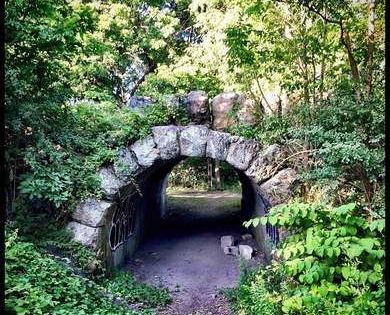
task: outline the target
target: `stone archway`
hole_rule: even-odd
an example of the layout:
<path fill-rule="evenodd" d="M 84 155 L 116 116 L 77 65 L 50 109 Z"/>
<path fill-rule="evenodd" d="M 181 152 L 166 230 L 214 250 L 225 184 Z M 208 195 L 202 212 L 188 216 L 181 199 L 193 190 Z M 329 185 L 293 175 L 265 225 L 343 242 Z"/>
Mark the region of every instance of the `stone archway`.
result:
<path fill-rule="evenodd" d="M 269 207 L 286 202 L 292 195 L 292 186 L 296 179 L 296 173 L 293 169 L 284 167 L 285 152 L 279 145 L 264 147 L 257 142 L 210 129 L 202 125 L 174 126 L 174 125 L 152 127 L 151 135 L 123 149 L 116 164 L 101 168 L 99 172 L 103 194 L 103 199 L 89 198 L 78 203 L 67 228 L 73 232 L 74 239 L 95 250 L 106 263 L 107 268 L 120 266 L 126 258 L 133 254 L 142 238 L 146 223 L 156 222 L 155 218 L 162 215 L 164 184 L 167 175 L 178 162 L 187 157 L 204 157 L 225 161 L 234 167 L 239 174 L 243 192 L 242 207 L 246 218 L 264 215 Z M 271 244 L 278 241 L 278 231 L 270 226 L 264 227 L 259 226 L 251 230 L 259 246 L 268 258 Z"/>

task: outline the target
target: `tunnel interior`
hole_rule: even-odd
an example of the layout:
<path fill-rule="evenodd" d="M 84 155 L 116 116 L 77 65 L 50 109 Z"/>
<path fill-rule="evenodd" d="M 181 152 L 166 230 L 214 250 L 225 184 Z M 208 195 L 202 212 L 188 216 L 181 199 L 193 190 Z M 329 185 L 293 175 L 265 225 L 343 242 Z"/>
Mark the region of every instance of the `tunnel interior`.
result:
<path fill-rule="evenodd" d="M 153 234 L 154 231 L 161 229 L 163 222 L 169 219 L 170 215 L 170 209 L 167 196 L 168 178 L 173 169 L 186 158 L 183 158 L 170 162 L 160 167 L 149 175 L 142 187 L 143 197 L 142 195 L 141 202 L 143 203 L 142 208 L 146 210 L 146 213 L 144 229 L 144 237 Z M 256 193 L 250 180 L 246 177 L 244 173 L 235 169 L 239 179 L 242 192 L 240 210 L 236 219 L 238 219 L 240 224 L 244 221 L 249 219 L 252 215 L 256 205 Z M 208 225 L 207 220 L 200 220 L 199 224 Z M 196 199 L 194 199 L 194 203 L 196 203 Z M 218 216 L 215 217 L 218 221 Z"/>
<path fill-rule="evenodd" d="M 247 230 L 242 226 L 243 222 L 253 217 L 266 214 L 267 206 L 261 195 L 257 190 L 257 186 L 240 170 L 234 169 L 238 176 L 241 188 L 241 192 L 240 209 L 230 217 L 225 219 L 219 218 L 216 213 L 215 220 L 209 218 L 188 222 L 175 222 L 174 226 L 170 225 L 172 220 L 167 220 L 170 216 L 166 193 L 168 182 L 168 176 L 178 163 L 179 163 L 187 157 L 182 157 L 157 165 L 152 168 L 139 188 L 140 194 L 135 205 L 128 207 L 127 211 L 134 220 L 131 227 L 134 229 L 133 236 L 137 241 L 135 245 L 127 254 L 127 258 L 133 255 L 145 239 L 151 237 L 163 229 L 172 228 L 180 228 L 189 230 L 218 228 L 220 223 L 226 223 L 234 225 L 243 233 L 250 233 L 254 236 L 258 249 L 265 251 L 264 229 L 260 228 Z"/>
<path fill-rule="evenodd" d="M 219 218 L 217 214 L 213 219 L 207 218 L 201 220 L 186 222 L 169 220 L 170 216 L 166 193 L 169 175 L 176 165 L 188 157 L 183 156 L 169 161 L 160 161 L 154 164 L 143 177 L 143 181 L 138 184 L 134 193 L 121 201 L 121 205 L 113 215 L 109 239 L 113 266 L 120 266 L 123 261 L 127 261 L 132 258 L 145 241 L 152 237 L 164 237 L 164 234 L 158 234 L 165 229 L 181 229 L 183 233 L 188 232 L 195 233 L 200 230 L 209 229 L 219 229 L 221 224 L 235 225 L 235 231 L 242 234 L 251 233 L 254 239 L 256 250 L 262 252 L 265 262 L 269 262 L 270 240 L 268 236 L 274 233 L 274 238 L 278 236 L 272 228 L 259 225 L 255 228 L 245 229 L 242 223 L 248 219 L 266 214 L 269 206 L 259 190 L 258 186 L 254 183 L 240 170 L 233 168 L 237 174 L 241 189 L 241 194 L 239 210 L 227 219 Z"/>

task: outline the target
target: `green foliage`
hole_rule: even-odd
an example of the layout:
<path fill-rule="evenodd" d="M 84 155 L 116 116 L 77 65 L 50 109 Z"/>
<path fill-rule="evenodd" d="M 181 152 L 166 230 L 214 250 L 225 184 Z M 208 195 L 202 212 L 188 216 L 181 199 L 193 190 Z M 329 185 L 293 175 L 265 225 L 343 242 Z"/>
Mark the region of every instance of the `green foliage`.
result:
<path fill-rule="evenodd" d="M 55 208 L 55 219 L 66 219 L 76 200 L 92 195 L 100 196 L 97 168 L 114 161 L 120 148 L 148 135 L 153 125 L 188 124 L 184 107 L 167 106 L 166 95 L 181 95 L 195 89 L 203 89 L 212 97 L 223 91 L 236 91 L 251 97 L 259 110 L 255 127 L 238 123 L 230 128 L 229 132 L 267 144 L 278 143 L 288 148 L 291 154 L 286 162 L 299 168 L 304 187 L 323 187 L 332 208 L 320 205 L 294 204 L 274 209 L 266 220 L 288 230 L 291 235 L 278 251 L 280 258 L 271 269 L 243 277 L 234 299 L 240 311 L 250 314 L 269 313 L 314 314 L 383 314 L 383 282 L 380 274 L 383 268 L 384 192 L 384 94 L 384 1 L 377 1 L 373 13 L 366 2 L 345 0 L 309 1 L 228 1 L 180 0 L 172 2 L 158 1 L 55 1 L 9 0 L 5 9 L 6 70 L 5 75 L 7 171 L 10 175 L 9 190 L 18 189 L 19 195 L 9 216 L 22 235 L 19 242 L 15 235 L 7 237 L 7 306 L 23 313 L 72 314 L 71 308 L 77 305 L 78 313 L 117 314 L 129 312 L 101 297 L 95 285 L 89 287 L 39 250 L 51 248 L 73 256 L 82 269 L 90 269 L 97 257 L 70 240 L 59 222 L 36 216 L 29 208 L 25 199 L 44 199 Z M 164 304 L 168 299 L 165 294 L 136 284 L 129 275 L 118 275 L 116 283 L 105 280 L 104 284 L 130 301 L 147 300 L 146 305 Z M 171 182 L 181 186 L 198 187 L 207 184 L 207 168 L 188 158 L 172 173 Z M 154 105 L 135 112 L 123 106 L 129 95 L 149 95 L 158 102 Z M 268 103 L 270 93 L 288 96 L 288 105 L 283 108 Z M 231 170 L 222 166 L 222 183 L 237 182 Z M 370 11 L 374 19 L 374 33 L 368 35 Z M 251 223 L 260 224 L 260 218 L 255 218 Z M 358 206 L 342 205 L 353 201 Z M 16 210 L 18 201 L 23 210 Z"/>
<path fill-rule="evenodd" d="M 179 121 L 183 115 L 178 108 L 159 104 L 148 107 L 143 112 L 117 108 L 113 103 L 108 102 L 96 103 L 85 102 L 73 105 L 65 104 L 60 107 L 53 103 L 51 108 L 47 105 L 37 106 L 35 110 L 29 110 L 29 116 L 24 119 L 15 113 L 8 120 L 15 141 L 17 141 L 16 135 L 20 130 L 29 133 L 23 148 L 16 151 L 12 151 L 17 145 L 10 147 L 9 158 L 22 158 L 29 171 L 20 177 L 20 192 L 31 199 L 36 198 L 46 199 L 65 212 L 70 211 L 73 201 L 92 194 L 99 195 L 99 180 L 96 175 L 98 167 L 107 162 L 112 162 L 117 155 L 117 149 L 149 134 L 152 126 L 166 124 Z M 42 114 L 46 123 L 42 123 Z M 47 113 L 47 108 L 52 109 Z"/>
<path fill-rule="evenodd" d="M 83 271 L 91 276 L 101 276 L 105 271 L 101 260 L 92 250 L 73 240 L 70 232 L 64 228 L 63 223 L 55 220 L 44 213 L 35 213 L 29 210 L 22 203 L 15 208 L 11 219 L 7 221 L 6 230 L 18 230 L 18 240 L 25 242 L 33 243 L 38 249 L 60 255 L 70 259 L 73 265 L 82 269 Z"/>
<path fill-rule="evenodd" d="M 271 273 L 266 269 L 257 272 L 254 270 L 248 270 L 246 266 L 241 266 L 240 280 L 236 288 L 230 290 L 225 293 L 228 299 L 238 314 L 252 315 L 263 314 L 281 314 L 281 307 L 274 295 L 280 287 L 279 279 L 272 281 L 266 278 Z"/>
<path fill-rule="evenodd" d="M 368 222 L 360 216 L 360 210 L 352 203 L 333 208 L 318 204 L 291 203 L 286 205 L 272 208 L 268 215 L 260 220 L 262 224 L 270 223 L 288 231 L 289 235 L 282 243 L 276 254 L 277 260 L 272 263 L 271 271 L 284 275 L 285 282 L 279 297 L 273 292 L 273 296 L 282 306 L 282 312 L 288 314 L 313 314 L 322 310 L 326 309 L 328 314 L 384 314 L 384 284 L 383 279 L 384 257 L 384 219 Z M 252 224 L 257 225 L 259 220 L 246 222 L 248 226 Z M 257 280 L 261 286 L 262 280 Z M 268 291 L 265 295 L 272 292 Z"/>
<path fill-rule="evenodd" d="M 176 165 L 169 175 L 168 184 L 170 188 L 185 188 L 206 190 L 210 189 L 208 176 L 207 161 L 204 159 L 190 157 Z M 240 184 L 238 176 L 235 170 L 227 163 L 222 161 L 220 164 L 220 168 L 221 188 L 224 189 L 239 190 L 239 186 Z"/>
<path fill-rule="evenodd" d="M 46 0 L 38 3 L 28 0 L 18 1 L 7 1 L 6 6 L 6 115 L 7 167 L 13 174 L 13 186 L 18 186 L 21 193 L 30 197 L 45 199 L 64 212 L 70 211 L 74 200 L 86 197 L 92 193 L 99 195 L 99 182 L 95 175 L 99 166 L 114 159 L 117 147 L 136 140 L 148 134 L 152 125 L 164 124 L 181 121 L 180 109 L 171 108 L 160 103 L 142 113 L 131 112 L 122 106 L 130 92 L 126 90 L 128 66 L 135 67 L 138 76 L 154 71 L 157 66 L 167 63 L 178 53 L 183 52 L 183 42 L 173 35 L 178 31 L 180 14 L 173 10 L 164 10 L 162 1 L 147 2 L 137 1 L 125 2 L 109 1 L 103 3 L 99 1 L 56 1 Z"/>
<path fill-rule="evenodd" d="M 352 97 L 345 95 L 336 95 L 330 101 L 314 107 L 313 106 L 303 105 L 292 113 L 291 116 L 294 120 L 294 127 L 301 126 L 300 128 L 290 129 L 291 136 L 300 139 L 307 139 L 315 148 L 319 148 L 318 154 L 321 158 L 322 162 L 317 171 L 325 165 L 329 169 L 329 173 L 341 175 L 347 171 L 354 171 L 356 167 L 360 166 L 373 181 L 383 175 L 383 168 L 384 152 L 383 148 L 384 134 L 384 99 L 380 96 L 364 104 L 356 102 Z"/>
<path fill-rule="evenodd" d="M 99 283 L 100 285 L 117 296 L 124 298 L 128 303 L 143 303 L 147 307 L 155 307 L 168 304 L 171 300 L 171 298 L 167 290 L 149 286 L 145 284 L 136 282 L 134 278 L 131 274 L 123 272 L 115 272 L 112 278 L 108 279 L 102 279 Z"/>
<path fill-rule="evenodd" d="M 44 254 L 31 243 L 19 240 L 17 236 L 17 230 L 9 231 L 6 236 L 6 275 L 5 284 L 6 310 L 11 313 L 20 314 L 76 314 L 123 314 L 152 314 L 150 307 L 167 304 L 169 300 L 167 292 L 141 284 L 137 284 L 130 275 L 123 273 L 118 274 L 110 279 L 95 281 L 75 275 L 70 268 L 60 263 L 51 257 Z M 141 299 L 144 304 L 144 308 L 137 311 L 131 310 L 128 306 Z M 122 304 L 114 303 L 111 297 L 121 298 Z M 120 282 L 121 286 L 117 287 Z"/>
<path fill-rule="evenodd" d="M 160 67 L 156 73 L 149 75 L 146 82 L 141 86 L 137 92 L 140 95 L 154 95 L 152 96 L 175 94 L 184 94 L 194 90 L 202 90 L 207 92 L 210 98 L 216 95 L 222 90 L 221 82 L 220 82 L 214 78 L 207 76 L 200 72 L 192 73 L 178 71 L 173 70 L 168 67 Z"/>
<path fill-rule="evenodd" d="M 275 115 L 271 115 L 266 117 L 260 121 L 254 126 L 243 124 L 237 123 L 229 128 L 229 133 L 249 139 L 255 139 L 261 143 L 269 145 L 277 143 L 282 144 L 286 144 L 292 138 L 289 134 L 289 128 L 291 125 L 290 116 L 284 117 L 279 117 Z"/>

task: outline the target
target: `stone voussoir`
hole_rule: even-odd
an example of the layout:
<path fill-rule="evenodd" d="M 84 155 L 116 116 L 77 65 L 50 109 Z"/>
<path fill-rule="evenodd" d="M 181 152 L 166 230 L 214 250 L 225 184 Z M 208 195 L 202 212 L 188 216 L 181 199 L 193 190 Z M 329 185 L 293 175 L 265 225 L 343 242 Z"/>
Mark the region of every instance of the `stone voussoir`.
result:
<path fill-rule="evenodd" d="M 207 138 L 206 149 L 206 157 L 217 159 L 222 161 L 226 160 L 227 155 L 229 147 L 231 140 L 231 136 L 227 133 L 212 130 L 211 129 Z"/>
<path fill-rule="evenodd" d="M 166 126 L 157 126 L 152 128 L 153 135 L 158 151 L 159 149 L 161 159 L 166 160 L 172 159 L 178 157 L 180 154 L 179 140 L 180 134 L 180 128 L 176 126 L 172 125 Z"/>
<path fill-rule="evenodd" d="M 292 197 L 293 193 L 293 186 L 297 179 L 297 174 L 295 170 L 291 168 L 287 168 L 280 171 L 274 176 L 262 184 L 260 186 L 260 190 L 264 197 L 267 199 L 271 206 L 274 206 L 279 204 L 286 203 Z"/>
<path fill-rule="evenodd" d="M 187 156 L 198 157 L 205 157 L 206 151 L 206 144 L 208 135 L 210 130 L 206 126 L 200 125 L 191 125 L 182 128 L 180 134 L 180 145 L 181 155 Z"/>
<path fill-rule="evenodd" d="M 150 135 L 145 138 L 137 141 L 133 144 L 131 146 L 131 150 L 135 155 L 137 159 L 139 165 L 145 167 L 149 167 L 153 165 L 156 160 L 160 158 L 159 154 L 159 150 L 157 149 L 156 144 L 152 135 Z"/>
<path fill-rule="evenodd" d="M 286 152 L 277 144 L 272 144 L 266 148 L 251 162 L 249 167 L 245 172 L 246 175 L 254 180 L 258 184 L 264 182 L 270 178 L 278 171 L 283 167 L 282 162 L 286 155 Z"/>
<path fill-rule="evenodd" d="M 134 177 L 138 175 L 142 172 L 142 167 L 138 164 L 137 159 L 134 152 L 132 151 L 131 151 L 130 147 L 126 147 L 128 148 L 125 148 L 120 151 L 118 159 L 115 161 L 114 166 L 114 171 L 118 178 L 124 181 L 128 181 L 131 177 Z"/>
<path fill-rule="evenodd" d="M 104 226 L 106 217 L 108 212 L 114 210 L 116 203 L 102 200 L 99 200 L 95 198 L 87 198 L 87 199 L 78 203 L 75 210 L 72 215 L 72 219 L 77 222 L 90 227 L 95 227 L 93 228 Z"/>
<path fill-rule="evenodd" d="M 231 139 L 231 143 L 228 150 L 226 161 L 234 167 L 240 170 L 244 171 L 248 169 L 250 163 L 258 154 L 261 147 L 259 143 L 253 140 L 247 140 L 242 137 L 232 136 Z"/>
<path fill-rule="evenodd" d="M 111 200 L 115 199 L 119 192 L 122 187 L 126 186 L 126 182 L 119 178 L 118 177 L 115 173 L 113 166 L 107 166 L 109 167 L 104 167 L 99 170 L 98 174 L 101 180 L 101 188 L 103 192 L 105 199 Z"/>

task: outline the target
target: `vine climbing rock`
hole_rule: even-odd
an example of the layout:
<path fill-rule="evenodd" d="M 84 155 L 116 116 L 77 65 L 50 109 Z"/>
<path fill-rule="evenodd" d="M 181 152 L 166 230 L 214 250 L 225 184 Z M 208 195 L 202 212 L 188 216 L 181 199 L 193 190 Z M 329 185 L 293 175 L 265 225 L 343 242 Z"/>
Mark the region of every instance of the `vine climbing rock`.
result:
<path fill-rule="evenodd" d="M 297 176 L 296 171 L 285 166 L 286 154 L 281 146 L 276 145 L 264 146 L 260 143 L 211 129 L 204 125 L 178 126 L 153 126 L 151 135 L 121 149 L 114 163 L 101 167 L 98 173 L 100 177 L 102 195 L 101 199 L 93 198 L 79 201 L 68 225 L 69 230 L 73 233 L 74 239 L 96 251 L 106 262 L 108 268 L 117 267 L 133 254 L 141 240 L 146 229 L 164 215 L 164 196 L 167 176 L 175 165 L 181 160 L 190 156 L 217 159 L 231 164 L 238 173 L 242 186 L 242 212 L 244 217 L 264 216 L 270 206 L 287 202 L 291 196 Z M 276 230 L 258 226 L 252 229 L 255 241 L 263 252 L 270 252 L 268 238 L 273 242 L 279 238 Z"/>

